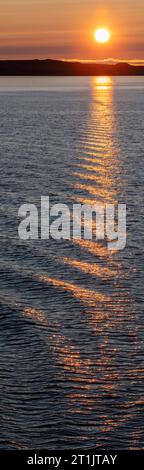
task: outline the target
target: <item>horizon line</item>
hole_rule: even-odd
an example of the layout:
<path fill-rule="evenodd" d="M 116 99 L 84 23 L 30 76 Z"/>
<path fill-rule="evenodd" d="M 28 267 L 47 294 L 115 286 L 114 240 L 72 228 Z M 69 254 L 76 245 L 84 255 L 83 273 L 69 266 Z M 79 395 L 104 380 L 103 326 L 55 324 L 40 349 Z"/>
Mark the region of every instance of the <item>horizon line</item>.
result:
<path fill-rule="evenodd" d="M 88 59 L 68 58 L 62 57 L 58 58 L 54 57 L 55 58 L 50 57 L 40 58 L 42 57 L 24 58 L 12 58 L 8 57 L 10 58 L 0 58 L 0 62 L 13 61 L 44 61 L 48 60 L 59 61 L 65 62 L 72 63 L 78 62 L 87 65 L 85 64 L 104 65 L 113 65 L 121 63 L 124 63 L 129 65 L 138 66 L 144 66 L 144 59 L 124 59 L 116 58 L 98 59 Z"/>
<path fill-rule="evenodd" d="M 11 61 L 44 61 L 49 60 L 66 62 L 71 63 L 78 62 L 83 64 L 106 65 L 113 65 L 117 64 L 122 63 L 130 65 L 138 65 L 136 66 L 144 65 L 144 59 L 123 59 L 117 58 L 97 59 L 88 59 L 72 58 L 68 58 L 62 57 L 58 58 L 54 57 L 46 57 L 40 58 L 42 57 L 24 58 L 12 58 L 8 57 L 10 58 L 0 58 L 0 62 Z"/>

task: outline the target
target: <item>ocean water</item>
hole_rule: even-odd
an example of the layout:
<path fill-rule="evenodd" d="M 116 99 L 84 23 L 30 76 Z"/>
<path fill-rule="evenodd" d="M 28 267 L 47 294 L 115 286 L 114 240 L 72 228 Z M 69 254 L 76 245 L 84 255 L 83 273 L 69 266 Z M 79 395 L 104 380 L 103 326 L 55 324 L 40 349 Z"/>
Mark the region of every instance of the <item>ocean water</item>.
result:
<path fill-rule="evenodd" d="M 68 78 L 0 77 L 0 156 L 1 174 L 0 197 L 0 364 L 0 413 L 1 417 L 0 448 L 7 449 L 45 448 L 54 449 L 99 447 L 121 449 L 143 449 L 143 407 L 144 273 L 144 152 L 143 148 L 144 124 L 144 77 L 97 78 L 81 77 Z M 105 242 L 78 240 L 63 241 L 47 240 L 20 240 L 18 236 L 18 210 L 22 203 L 34 203 L 40 211 L 40 196 L 49 196 L 52 204 L 60 202 L 69 205 L 76 203 L 122 203 L 127 205 L 127 245 L 124 250 L 117 252 L 108 251 Z"/>

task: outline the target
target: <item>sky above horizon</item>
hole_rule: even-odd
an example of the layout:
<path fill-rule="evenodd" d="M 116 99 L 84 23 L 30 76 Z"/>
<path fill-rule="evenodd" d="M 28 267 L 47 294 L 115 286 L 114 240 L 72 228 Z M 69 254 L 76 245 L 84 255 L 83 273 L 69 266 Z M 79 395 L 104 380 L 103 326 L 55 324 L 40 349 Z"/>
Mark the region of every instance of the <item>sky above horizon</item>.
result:
<path fill-rule="evenodd" d="M 94 60 L 99 61 L 111 58 L 116 60 L 128 60 L 137 63 L 144 62 L 144 0 L 55 0 L 1 0 L 0 11 L 0 59 L 48 58 L 59 58 L 89 60 Z M 99 27 L 105 27 L 111 30 L 111 39 L 109 43 L 101 45 L 96 43 L 94 39 L 94 31 Z"/>

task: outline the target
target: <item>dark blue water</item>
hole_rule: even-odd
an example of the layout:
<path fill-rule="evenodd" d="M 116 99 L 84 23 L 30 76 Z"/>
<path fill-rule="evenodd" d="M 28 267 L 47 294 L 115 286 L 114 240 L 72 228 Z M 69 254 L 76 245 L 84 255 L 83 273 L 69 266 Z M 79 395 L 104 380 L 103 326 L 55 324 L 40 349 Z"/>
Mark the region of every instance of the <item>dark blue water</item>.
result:
<path fill-rule="evenodd" d="M 1 289 L 0 306 L 0 410 L 1 419 L 0 447 L 9 449 L 30 448 L 102 447 L 139 449 L 143 447 L 143 388 L 144 292 L 144 227 L 143 223 L 144 177 L 144 155 L 143 146 L 144 124 L 144 78 L 128 78 L 102 79 L 92 78 L 0 78 L 0 161 L 1 165 L 0 210 L 1 215 L 0 228 L 0 285 Z M 105 242 L 85 241 L 45 241 L 37 240 L 21 241 L 18 236 L 18 210 L 22 203 L 35 203 L 40 210 L 40 196 L 50 196 L 52 204 L 59 202 L 70 205 L 75 202 L 85 202 L 122 203 L 127 204 L 127 247 L 119 252 L 108 251 Z"/>

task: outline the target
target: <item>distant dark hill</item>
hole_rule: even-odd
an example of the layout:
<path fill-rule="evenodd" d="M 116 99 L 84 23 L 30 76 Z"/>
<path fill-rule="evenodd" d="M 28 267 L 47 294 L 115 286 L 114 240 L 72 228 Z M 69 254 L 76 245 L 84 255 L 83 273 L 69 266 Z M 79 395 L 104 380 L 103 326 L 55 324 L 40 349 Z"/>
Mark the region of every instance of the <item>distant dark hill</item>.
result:
<path fill-rule="evenodd" d="M 115 65 L 96 64 L 92 63 L 70 62 L 65 62 L 65 61 L 46 59 L 48 60 L 16 60 L 0 61 L 0 75 L 3 76 L 9 75 L 16 76 L 85 76 L 108 75 L 113 76 L 126 75 L 144 75 L 144 66 L 133 66 L 126 63 L 119 63 Z"/>

